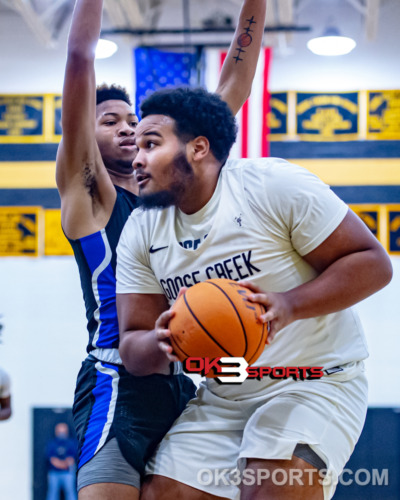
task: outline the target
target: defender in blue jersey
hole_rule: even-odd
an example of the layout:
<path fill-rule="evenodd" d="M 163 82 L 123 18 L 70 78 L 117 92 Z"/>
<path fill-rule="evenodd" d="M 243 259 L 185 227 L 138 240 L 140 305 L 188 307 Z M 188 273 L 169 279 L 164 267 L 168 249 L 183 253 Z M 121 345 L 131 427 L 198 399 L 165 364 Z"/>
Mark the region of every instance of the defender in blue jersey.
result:
<path fill-rule="evenodd" d="M 61 199 L 62 227 L 73 248 L 79 269 L 88 323 L 89 341 L 87 349 L 88 353 L 78 376 L 73 413 L 79 442 L 78 471 L 79 500 L 116 500 L 135 500 L 139 498 L 140 479 L 145 463 L 158 443 L 194 393 L 194 384 L 171 363 L 157 373 L 142 377 L 134 377 L 125 370 L 118 353 L 119 340 L 115 296 L 116 248 L 120 234 L 129 215 L 136 205 L 136 183 L 133 175 L 132 162 L 136 154 L 135 130 L 138 120 L 133 112 L 129 98 L 124 90 L 115 86 L 103 86 L 96 91 L 94 65 L 94 55 L 101 28 L 102 0 L 77 0 L 70 30 L 62 105 L 62 121 L 63 137 L 58 151 L 56 177 Z M 217 91 L 235 114 L 249 95 L 256 67 L 263 33 L 266 5 L 266 0 L 244 0 L 233 42 L 223 67 Z M 243 51 L 239 61 L 234 57 L 240 44 L 237 40 L 252 18 L 252 36 L 250 45 Z"/>

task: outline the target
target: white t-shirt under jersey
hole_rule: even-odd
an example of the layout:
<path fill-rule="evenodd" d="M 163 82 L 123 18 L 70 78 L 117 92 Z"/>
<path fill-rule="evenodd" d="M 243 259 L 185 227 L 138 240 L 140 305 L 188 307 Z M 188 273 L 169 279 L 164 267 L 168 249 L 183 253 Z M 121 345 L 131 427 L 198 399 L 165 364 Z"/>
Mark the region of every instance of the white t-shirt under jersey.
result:
<path fill-rule="evenodd" d="M 185 218 L 178 239 L 176 234 L 178 211 L 176 207 L 148 210 L 136 209 L 127 221 L 118 245 L 117 276 L 117 293 L 164 293 L 172 305 L 181 286 L 189 286 L 210 278 L 249 279 L 265 291 L 282 292 L 314 279 L 316 272 L 301 257 L 318 247 L 340 225 L 349 208 L 320 180 L 306 170 L 280 159 L 262 159 L 252 160 L 230 160 L 222 169 L 217 190 L 208 204 L 211 211 L 216 209 L 206 236 L 196 248 L 184 248 L 179 242 L 185 239 L 185 223 L 197 214 Z M 282 329 L 253 366 L 322 366 L 326 369 L 364 359 L 368 356 L 365 339 L 356 312 L 351 308 L 339 312 L 295 322 Z M 207 210 L 202 215 L 207 218 Z"/>

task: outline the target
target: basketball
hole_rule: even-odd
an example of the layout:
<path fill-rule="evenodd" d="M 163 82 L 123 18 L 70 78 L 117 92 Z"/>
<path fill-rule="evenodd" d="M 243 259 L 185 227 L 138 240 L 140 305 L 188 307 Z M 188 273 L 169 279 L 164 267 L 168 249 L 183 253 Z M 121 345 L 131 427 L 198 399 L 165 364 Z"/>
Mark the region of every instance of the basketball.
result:
<path fill-rule="evenodd" d="M 243 357 L 251 365 L 259 357 L 265 346 L 266 338 L 268 333 L 266 325 L 260 322 L 257 318 L 266 311 L 262 305 L 250 302 L 246 299 L 252 292 L 234 281 L 226 279 L 211 279 L 192 286 L 175 302 L 171 309 L 175 312 L 175 316 L 170 320 L 169 327 L 171 334 L 171 344 L 178 358 L 182 361 L 189 357 L 213 358 L 220 357 Z"/>

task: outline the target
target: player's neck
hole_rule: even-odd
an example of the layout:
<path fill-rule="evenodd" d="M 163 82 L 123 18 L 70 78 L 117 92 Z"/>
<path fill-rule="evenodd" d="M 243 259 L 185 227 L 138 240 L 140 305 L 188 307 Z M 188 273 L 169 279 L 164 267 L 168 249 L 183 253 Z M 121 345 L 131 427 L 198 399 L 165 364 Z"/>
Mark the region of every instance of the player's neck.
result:
<path fill-rule="evenodd" d="M 120 172 L 107 168 L 110 177 L 114 185 L 121 187 L 137 195 L 138 193 L 138 187 L 133 172 L 125 173 Z"/>
<path fill-rule="evenodd" d="M 187 215 L 193 214 L 201 210 L 211 199 L 216 189 L 219 177 L 219 173 L 214 172 L 214 175 L 206 176 L 201 179 L 194 182 L 186 192 L 178 204 L 178 208 Z"/>

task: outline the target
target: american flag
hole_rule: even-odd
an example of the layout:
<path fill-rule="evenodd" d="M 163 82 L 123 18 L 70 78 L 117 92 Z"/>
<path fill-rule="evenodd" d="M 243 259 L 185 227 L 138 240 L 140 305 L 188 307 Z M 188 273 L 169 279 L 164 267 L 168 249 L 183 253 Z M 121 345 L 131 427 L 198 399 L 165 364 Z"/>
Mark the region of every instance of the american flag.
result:
<path fill-rule="evenodd" d="M 156 90 L 166 87 L 191 86 L 196 84 L 195 61 L 195 55 L 188 53 L 168 52 L 150 48 L 136 48 L 134 52 L 135 64 L 136 89 L 135 102 L 137 115 L 140 116 L 139 111 L 142 100 Z"/>

